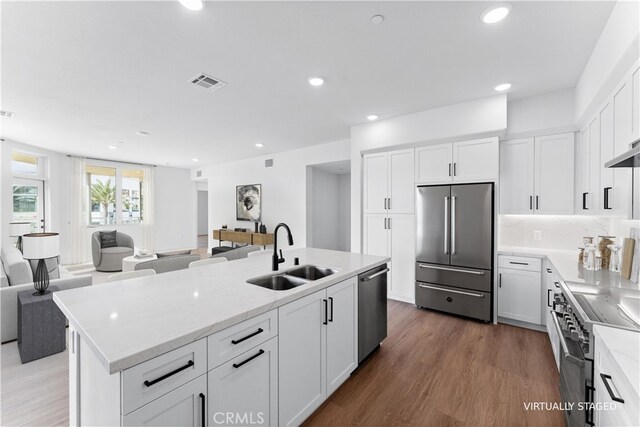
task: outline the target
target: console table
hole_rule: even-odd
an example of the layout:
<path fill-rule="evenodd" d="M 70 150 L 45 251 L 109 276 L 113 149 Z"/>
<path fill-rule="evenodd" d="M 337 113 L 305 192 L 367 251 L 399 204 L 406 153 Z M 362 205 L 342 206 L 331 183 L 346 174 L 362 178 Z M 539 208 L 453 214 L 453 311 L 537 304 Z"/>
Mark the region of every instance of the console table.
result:
<path fill-rule="evenodd" d="M 224 241 L 230 241 L 230 242 L 264 246 L 273 244 L 274 238 L 273 233 L 265 233 L 267 234 L 248 232 L 241 232 L 230 230 L 221 229 L 217 230 L 213 230 L 213 238 L 221 242 Z"/>

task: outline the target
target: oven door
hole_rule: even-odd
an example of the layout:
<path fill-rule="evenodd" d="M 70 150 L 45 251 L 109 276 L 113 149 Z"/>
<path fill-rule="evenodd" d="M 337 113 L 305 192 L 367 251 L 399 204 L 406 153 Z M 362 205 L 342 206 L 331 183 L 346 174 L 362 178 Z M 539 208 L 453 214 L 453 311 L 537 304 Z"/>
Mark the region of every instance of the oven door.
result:
<path fill-rule="evenodd" d="M 564 409 L 567 426 L 572 427 L 584 427 L 587 423 L 586 412 L 583 405 L 578 404 L 586 401 L 587 396 L 585 372 L 586 372 L 586 362 L 582 350 L 577 342 L 567 339 L 564 332 L 560 326 L 557 315 L 553 314 L 552 318 L 558 337 L 560 345 L 559 352 L 560 393 Z"/>

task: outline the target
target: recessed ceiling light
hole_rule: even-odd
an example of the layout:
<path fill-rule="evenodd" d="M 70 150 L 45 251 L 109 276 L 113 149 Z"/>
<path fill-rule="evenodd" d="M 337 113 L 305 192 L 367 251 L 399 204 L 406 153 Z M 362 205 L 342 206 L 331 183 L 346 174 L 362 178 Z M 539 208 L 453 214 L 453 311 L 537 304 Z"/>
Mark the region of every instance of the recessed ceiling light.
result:
<path fill-rule="evenodd" d="M 194 162 L 198 162 L 200 160 L 197 158 L 192 158 L 193 163 Z"/>
<path fill-rule="evenodd" d="M 264 147 L 264 144 L 263 143 L 257 143 L 254 145 L 258 148 L 260 148 Z"/>
<path fill-rule="evenodd" d="M 489 8 L 482 13 L 481 18 L 484 23 L 491 24 L 496 23 L 502 20 L 509 14 L 511 9 L 511 5 L 506 3 L 502 3 L 504 4 L 495 5 Z"/>
<path fill-rule="evenodd" d="M 367 118 L 370 121 L 374 121 L 378 119 L 378 116 L 374 114 L 370 114 L 372 115 L 368 115 Z"/>
<path fill-rule="evenodd" d="M 137 131 L 136 134 L 140 136 L 149 136 L 149 133 L 145 131 Z"/>
<path fill-rule="evenodd" d="M 107 147 L 110 148 L 108 149 L 114 150 L 118 149 L 118 147 L 114 145 L 111 145 Z"/>
<path fill-rule="evenodd" d="M 381 24 L 384 20 L 384 16 L 382 15 L 373 15 L 370 20 L 372 24 Z"/>
<path fill-rule="evenodd" d="M 179 0 L 180 3 L 186 8 L 193 11 L 198 11 L 202 9 L 203 7 L 203 1 L 201 0 Z"/>
<path fill-rule="evenodd" d="M 324 79 L 323 79 L 319 77 L 310 77 L 308 80 L 309 84 L 313 86 L 322 86 L 324 83 Z"/>
<path fill-rule="evenodd" d="M 511 88 L 511 83 L 504 83 L 496 86 L 493 88 L 497 91 L 505 91 Z"/>

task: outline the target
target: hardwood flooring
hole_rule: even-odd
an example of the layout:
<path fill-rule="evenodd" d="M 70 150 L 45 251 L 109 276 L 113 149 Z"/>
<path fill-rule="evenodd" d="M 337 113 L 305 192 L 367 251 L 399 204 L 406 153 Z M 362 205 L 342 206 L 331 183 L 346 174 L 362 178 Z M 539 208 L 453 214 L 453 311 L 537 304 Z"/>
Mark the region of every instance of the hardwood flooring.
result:
<path fill-rule="evenodd" d="M 305 422 L 305 426 L 338 425 L 387 426 L 391 425 L 452 426 L 465 425 L 484 426 L 565 426 L 563 415 L 560 411 L 525 411 L 523 402 L 546 401 L 560 402 L 558 385 L 559 378 L 547 334 L 502 324 L 492 325 L 468 320 L 435 312 L 417 309 L 413 305 L 389 300 L 388 336 L 379 350 L 367 361 Z"/>
<path fill-rule="evenodd" d="M 345 425 L 378 426 L 405 425 L 436 426 L 482 425 L 491 426 L 565 426 L 562 412 L 525 411 L 523 401 L 559 401 L 558 375 L 546 334 L 502 324 L 490 325 L 429 311 L 419 310 L 412 305 L 389 300 L 388 337 L 379 350 L 367 361 L 304 424 L 308 426 Z M 37 426 L 68 425 L 68 351 L 22 365 L 19 358 L 16 342 L 1 345 L 0 402 L 0 426 L 24 425 Z"/>

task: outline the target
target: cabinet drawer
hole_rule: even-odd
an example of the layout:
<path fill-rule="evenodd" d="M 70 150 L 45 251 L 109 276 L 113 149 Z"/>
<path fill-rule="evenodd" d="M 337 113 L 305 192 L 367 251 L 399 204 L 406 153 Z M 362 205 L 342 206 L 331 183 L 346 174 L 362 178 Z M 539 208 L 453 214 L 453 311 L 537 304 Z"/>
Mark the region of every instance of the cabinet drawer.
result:
<path fill-rule="evenodd" d="M 208 344 L 208 365 L 210 370 L 219 365 L 266 341 L 277 335 L 277 310 L 272 310 L 211 335 L 207 338 Z"/>
<path fill-rule="evenodd" d="M 446 287 L 439 285 L 428 283 L 416 282 L 415 297 L 415 301 L 418 306 L 447 312 L 470 317 L 486 321 L 491 321 L 491 294 L 479 291 L 473 291 Z"/>
<path fill-rule="evenodd" d="M 159 356 L 123 371 L 123 412 L 127 414 L 201 375 L 207 372 L 206 347 L 206 341 L 204 338 Z"/>
<path fill-rule="evenodd" d="M 520 270 L 532 271 L 541 272 L 541 258 L 530 258 L 526 257 L 510 256 L 500 255 L 498 258 L 498 266 L 501 268 L 506 268 Z"/>

